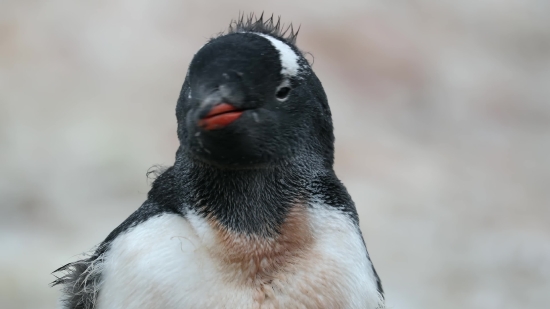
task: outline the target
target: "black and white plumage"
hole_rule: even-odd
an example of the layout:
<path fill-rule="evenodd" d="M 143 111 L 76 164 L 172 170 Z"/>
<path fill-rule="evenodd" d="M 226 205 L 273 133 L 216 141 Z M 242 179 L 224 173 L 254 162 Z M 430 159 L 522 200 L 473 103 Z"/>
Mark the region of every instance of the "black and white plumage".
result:
<path fill-rule="evenodd" d="M 232 22 L 229 32 L 212 39 L 198 51 L 191 63 L 177 103 L 176 111 L 180 144 L 174 165 L 161 173 L 155 180 L 144 204 L 109 235 L 90 257 L 64 266 L 57 270 L 61 275 L 53 284 L 63 286 L 62 307 L 68 309 L 183 308 L 385 308 L 382 286 L 368 255 L 361 233 L 354 203 L 333 171 L 334 137 L 330 110 L 322 85 L 295 44 L 296 34 L 293 29 L 284 34 L 280 23 L 251 16 Z"/>

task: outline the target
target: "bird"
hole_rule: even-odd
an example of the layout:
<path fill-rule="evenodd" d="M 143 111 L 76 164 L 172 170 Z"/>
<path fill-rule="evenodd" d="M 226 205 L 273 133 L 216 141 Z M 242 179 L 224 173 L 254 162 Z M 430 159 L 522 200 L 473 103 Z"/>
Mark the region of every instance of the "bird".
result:
<path fill-rule="evenodd" d="M 60 306 L 65 309 L 204 308 L 342 308 L 385 309 L 385 299 L 381 281 L 372 263 L 360 228 L 358 215 L 353 201 L 334 171 L 334 136 L 331 112 L 323 86 L 296 42 L 299 29 L 281 24 L 281 19 L 262 15 L 240 15 L 231 21 L 228 30 L 213 37 L 199 49 L 190 62 L 176 105 L 178 147 L 173 165 L 158 171 L 143 204 L 87 255 L 56 270 L 53 285 L 61 286 Z"/>

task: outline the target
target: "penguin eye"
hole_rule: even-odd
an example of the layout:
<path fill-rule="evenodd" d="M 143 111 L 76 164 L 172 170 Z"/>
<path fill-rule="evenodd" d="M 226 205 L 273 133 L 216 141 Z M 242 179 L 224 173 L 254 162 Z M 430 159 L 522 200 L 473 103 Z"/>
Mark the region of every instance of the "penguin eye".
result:
<path fill-rule="evenodd" d="M 289 87 L 282 87 L 278 89 L 276 93 L 276 98 L 281 101 L 285 100 L 288 96 L 291 90 L 291 88 Z"/>

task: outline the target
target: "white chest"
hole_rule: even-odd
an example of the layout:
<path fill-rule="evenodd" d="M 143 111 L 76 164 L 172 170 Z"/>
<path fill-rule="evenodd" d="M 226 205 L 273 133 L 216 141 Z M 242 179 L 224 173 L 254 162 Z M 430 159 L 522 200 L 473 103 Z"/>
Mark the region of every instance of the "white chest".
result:
<path fill-rule="evenodd" d="M 381 303 L 373 273 L 360 237 L 354 225 L 340 212 L 319 207 L 307 210 L 308 230 L 312 233 L 306 249 L 297 247 L 293 256 L 277 255 L 270 258 L 263 255 L 250 255 L 248 260 L 233 261 L 232 251 L 235 247 L 249 249 L 249 253 L 265 250 L 256 242 L 241 238 L 231 242 L 232 246 L 228 247 L 205 219 L 192 214 L 185 218 L 171 213 L 152 218 L 115 239 L 105 259 L 103 267 L 103 279 L 97 303 L 97 309 L 164 308 L 169 309 L 208 308 L 358 308 L 372 309 L 379 308 Z"/>

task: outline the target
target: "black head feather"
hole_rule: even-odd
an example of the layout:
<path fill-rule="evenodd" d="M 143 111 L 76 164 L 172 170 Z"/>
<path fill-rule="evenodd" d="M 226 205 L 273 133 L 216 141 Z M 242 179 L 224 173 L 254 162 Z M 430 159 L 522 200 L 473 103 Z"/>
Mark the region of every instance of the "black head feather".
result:
<path fill-rule="evenodd" d="M 247 16 L 244 14 L 240 14 L 236 20 L 231 20 L 227 34 L 243 32 L 254 32 L 266 34 L 280 39 L 295 46 L 300 27 L 295 31 L 292 22 L 287 27 L 285 24 L 281 24 L 281 17 L 279 16 L 275 19 L 273 14 L 268 18 L 264 20 L 264 12 L 259 17 L 252 13 Z"/>

